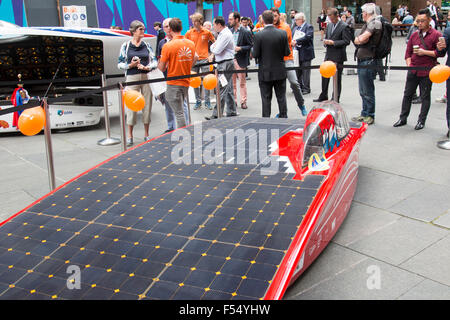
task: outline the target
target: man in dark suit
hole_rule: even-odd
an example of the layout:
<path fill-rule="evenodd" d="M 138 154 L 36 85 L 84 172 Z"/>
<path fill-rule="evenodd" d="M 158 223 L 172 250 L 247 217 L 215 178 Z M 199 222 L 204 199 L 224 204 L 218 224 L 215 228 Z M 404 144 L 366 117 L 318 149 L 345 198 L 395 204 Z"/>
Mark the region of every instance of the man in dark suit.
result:
<path fill-rule="evenodd" d="M 287 118 L 286 85 L 287 72 L 285 68 L 284 57 L 290 55 L 290 49 L 286 32 L 282 30 L 278 29 L 273 26 L 274 16 L 272 10 L 265 10 L 262 15 L 265 26 L 263 30 L 255 34 L 254 39 L 254 44 L 252 52 L 252 56 L 259 61 L 258 77 L 262 102 L 262 117 L 270 117 L 271 111 L 272 90 L 274 88 L 279 108 L 279 118 Z"/>
<path fill-rule="evenodd" d="M 314 29 L 312 25 L 306 23 L 304 13 L 300 12 L 295 15 L 295 20 L 296 26 L 293 30 L 293 39 L 292 46 L 298 51 L 299 63 L 299 67 L 311 66 L 311 61 L 315 58 L 313 41 L 314 35 Z M 299 80 L 303 95 L 304 94 L 309 94 L 311 90 L 310 87 L 310 78 L 311 70 L 309 69 L 304 70 L 296 69 L 298 81 Z"/>
<path fill-rule="evenodd" d="M 350 27 L 344 22 L 339 19 L 339 11 L 335 8 L 329 8 L 327 14 L 331 22 L 327 26 L 325 34 L 324 44 L 326 49 L 325 61 L 334 61 L 337 65 L 338 87 L 338 97 L 337 101 L 339 101 L 341 92 L 341 86 L 343 63 L 347 61 L 346 48 L 353 39 Z M 328 100 L 328 90 L 330 78 L 322 78 L 322 91 L 318 99 L 312 100 L 315 102 L 319 102 Z"/>
<path fill-rule="evenodd" d="M 298 12 L 295 9 L 291 9 L 290 12 L 290 16 L 291 22 L 290 26 L 292 33 L 293 35 L 294 33 L 294 28 L 296 27 L 295 16 Z"/>
<path fill-rule="evenodd" d="M 241 18 L 239 12 L 231 12 L 228 20 L 235 43 L 235 55 L 234 64 L 235 70 L 246 70 L 249 64 L 250 51 L 253 45 L 253 40 L 251 32 L 246 29 L 242 27 L 240 22 Z M 247 98 L 246 75 L 245 73 L 234 73 L 233 76 L 233 85 L 234 95 L 237 101 L 237 79 L 239 79 L 240 87 L 240 100 L 242 109 L 247 109 Z"/>

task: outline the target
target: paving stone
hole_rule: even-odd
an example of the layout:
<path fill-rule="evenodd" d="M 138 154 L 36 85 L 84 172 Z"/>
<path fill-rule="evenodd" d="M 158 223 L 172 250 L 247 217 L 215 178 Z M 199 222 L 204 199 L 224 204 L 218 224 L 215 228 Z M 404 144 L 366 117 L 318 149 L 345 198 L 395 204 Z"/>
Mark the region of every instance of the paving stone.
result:
<path fill-rule="evenodd" d="M 433 224 L 449 229 L 450 229 L 450 211 L 445 214 L 441 216 L 435 220 L 434 219 Z"/>
<path fill-rule="evenodd" d="M 407 261 L 401 264 L 401 267 L 405 269 L 418 274 L 429 279 L 436 281 L 445 285 L 450 286 L 450 274 L 449 270 L 450 262 L 450 236 L 448 236 L 428 247 L 424 250 Z"/>
<path fill-rule="evenodd" d="M 397 299 L 404 300 L 450 300 L 450 287 L 437 282 L 433 281 L 427 279 L 421 282 L 416 286 L 411 289 Z"/>
<path fill-rule="evenodd" d="M 404 200 L 391 207 L 390 211 L 398 213 L 402 215 L 428 222 L 432 221 L 443 214 L 450 209 L 449 187 L 440 185 L 429 185 L 425 189 L 411 195 Z"/>
<path fill-rule="evenodd" d="M 408 178 L 371 169 L 370 168 L 360 167 L 358 185 L 355 193 L 354 200 L 355 201 L 371 206 L 382 209 L 388 209 L 397 203 L 405 199 L 411 195 L 426 188 L 429 184 L 429 183 Z"/>
<path fill-rule="evenodd" d="M 438 241 L 447 235 L 449 231 L 417 221 L 406 218 L 401 218 L 394 223 L 348 246 L 350 248 L 374 258 L 396 265 L 398 265 L 417 254 L 429 246 Z"/>
<path fill-rule="evenodd" d="M 304 291 L 299 291 L 294 295 L 287 296 L 286 299 L 317 300 L 328 300 L 341 299 L 345 300 L 349 299 L 356 300 L 396 299 L 413 288 L 424 279 L 416 274 L 412 273 L 374 259 L 365 259 L 343 271 L 336 274 L 332 278 L 327 278 Z"/>
<path fill-rule="evenodd" d="M 348 214 L 341 226 L 332 240 L 332 242 L 345 246 L 347 246 L 376 232 L 381 229 L 393 223 L 402 217 L 395 214 L 382 210 L 358 203 L 353 202 Z"/>
<path fill-rule="evenodd" d="M 313 263 L 296 281 L 286 292 L 285 298 L 289 299 L 292 298 L 300 292 L 306 291 L 320 283 L 336 277 L 336 275 L 346 271 L 347 270 L 351 270 L 354 265 L 358 264 L 367 259 L 367 257 L 339 245 L 332 243 L 330 243 Z"/>

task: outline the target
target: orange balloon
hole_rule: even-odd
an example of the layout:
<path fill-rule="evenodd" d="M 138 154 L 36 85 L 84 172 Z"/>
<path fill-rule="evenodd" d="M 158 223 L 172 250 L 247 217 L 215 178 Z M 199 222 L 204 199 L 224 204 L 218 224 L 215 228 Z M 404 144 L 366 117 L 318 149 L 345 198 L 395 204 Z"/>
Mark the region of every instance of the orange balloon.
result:
<path fill-rule="evenodd" d="M 145 106 L 145 99 L 141 93 L 135 90 L 125 90 L 123 96 L 124 101 L 127 107 L 131 110 L 136 112 L 142 110 Z"/>
<path fill-rule="evenodd" d="M 281 8 L 282 1 L 280 0 L 275 0 L 274 3 L 275 7 L 279 8 L 280 6 Z"/>
<path fill-rule="evenodd" d="M 331 61 L 326 61 L 322 63 L 319 70 L 320 70 L 321 75 L 325 78 L 329 78 L 335 75 L 337 68 L 335 63 Z"/>
<path fill-rule="evenodd" d="M 201 84 L 201 78 L 199 77 L 193 77 L 189 78 L 190 80 L 190 86 L 194 88 L 198 88 Z M 191 74 L 196 74 L 195 72 L 191 72 Z"/>
<path fill-rule="evenodd" d="M 441 83 L 446 81 L 450 75 L 450 67 L 445 65 L 437 65 L 431 69 L 429 75 L 430 80 L 434 83 Z"/>
<path fill-rule="evenodd" d="M 217 80 L 216 76 L 212 74 L 209 74 L 205 76 L 203 80 L 203 84 L 204 88 L 208 90 L 212 90 L 212 89 L 216 88 L 217 84 Z"/>
<path fill-rule="evenodd" d="M 43 128 L 45 124 L 45 115 L 44 111 L 41 106 L 36 107 L 24 110 L 19 117 L 18 124 L 19 129 L 24 135 L 31 136 L 35 135 L 40 132 Z"/>

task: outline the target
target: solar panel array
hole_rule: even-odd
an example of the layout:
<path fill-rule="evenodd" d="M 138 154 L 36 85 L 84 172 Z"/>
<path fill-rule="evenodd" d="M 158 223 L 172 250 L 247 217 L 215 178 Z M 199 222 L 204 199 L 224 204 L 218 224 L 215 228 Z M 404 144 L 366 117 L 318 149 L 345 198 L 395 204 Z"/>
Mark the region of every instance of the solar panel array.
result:
<path fill-rule="evenodd" d="M 264 159 L 278 160 L 270 156 L 269 145 L 287 132 L 303 126 L 303 120 L 236 118 L 226 118 L 199 124 L 165 135 L 120 155 L 63 187 L 0 227 L 0 299 L 260 299 L 264 297 L 297 230 L 322 181 L 322 176 L 311 176 L 302 181 L 293 180 L 294 173 L 285 173 L 282 161 L 274 172 L 269 162 L 262 165 Z M 212 154 L 223 162 L 208 164 L 197 159 L 212 151 L 210 143 L 202 143 L 194 133 L 198 132 L 224 138 L 229 129 L 242 129 L 249 134 L 240 144 L 226 145 L 223 154 Z M 173 151 L 181 145 L 180 134 L 192 143 L 184 163 L 175 165 Z M 252 150 L 253 132 L 260 133 L 267 129 L 269 134 L 258 136 L 258 149 Z M 253 152 L 266 152 L 255 164 Z M 241 151 L 245 151 L 245 161 L 236 162 Z M 279 135 L 270 135 L 270 129 L 279 129 Z"/>

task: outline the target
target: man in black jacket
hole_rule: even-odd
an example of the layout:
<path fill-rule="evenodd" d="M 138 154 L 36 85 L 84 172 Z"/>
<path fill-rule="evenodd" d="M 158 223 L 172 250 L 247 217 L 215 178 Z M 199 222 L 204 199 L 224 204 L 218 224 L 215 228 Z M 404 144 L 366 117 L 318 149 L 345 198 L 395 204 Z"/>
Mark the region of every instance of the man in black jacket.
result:
<path fill-rule="evenodd" d="M 241 17 L 238 11 L 230 13 L 228 21 L 230 26 L 231 31 L 233 34 L 235 45 L 235 55 L 234 64 L 235 70 L 246 70 L 249 64 L 249 58 L 251 49 L 253 45 L 253 40 L 251 32 L 241 26 L 240 21 Z M 234 73 L 233 76 L 233 85 L 234 95 L 237 101 L 237 79 L 239 79 L 240 87 L 240 93 L 241 109 L 247 109 L 247 96 L 246 77 L 246 73 Z"/>
<path fill-rule="evenodd" d="M 343 68 L 343 63 L 347 61 L 346 48 L 351 42 L 353 37 L 350 27 L 344 22 L 339 19 L 339 11 L 335 8 L 329 8 L 327 14 L 331 21 L 327 26 L 325 33 L 324 46 L 325 44 L 326 50 L 325 61 L 334 61 L 337 65 L 338 87 L 338 96 L 337 101 L 339 102 L 341 91 L 342 74 Z M 322 91 L 318 99 L 312 100 L 315 102 L 319 102 L 328 100 L 328 88 L 330 79 L 322 77 Z"/>
<path fill-rule="evenodd" d="M 259 61 L 258 77 L 262 102 L 262 117 L 270 117 L 271 111 L 272 90 L 274 88 L 279 108 L 279 118 L 287 118 L 286 85 L 287 72 L 285 68 L 284 57 L 290 55 L 290 50 L 286 32 L 278 29 L 273 26 L 273 13 L 269 10 L 265 10 L 262 15 L 265 26 L 263 30 L 255 34 L 254 39 L 254 44 L 252 52 L 252 56 Z"/>

